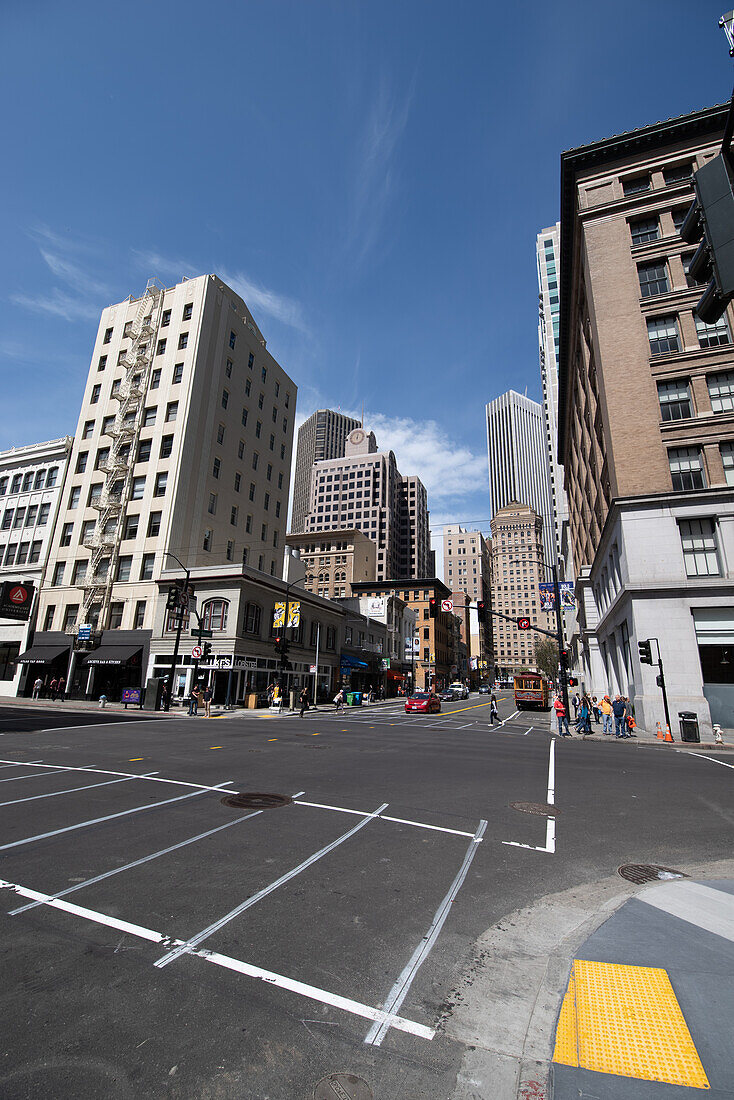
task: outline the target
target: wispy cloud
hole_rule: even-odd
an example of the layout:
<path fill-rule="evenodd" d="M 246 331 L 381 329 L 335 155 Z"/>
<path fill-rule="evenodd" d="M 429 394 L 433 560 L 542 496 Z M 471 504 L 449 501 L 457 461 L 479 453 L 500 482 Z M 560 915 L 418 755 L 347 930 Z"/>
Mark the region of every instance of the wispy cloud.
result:
<path fill-rule="evenodd" d="M 302 305 L 296 300 L 252 281 L 244 272 L 230 272 L 221 268 L 220 273 L 223 280 L 239 294 L 256 315 L 258 310 L 284 324 L 308 335 L 309 329 L 304 314 Z"/>
<path fill-rule="evenodd" d="M 96 320 L 99 316 L 101 306 L 99 302 L 85 301 L 62 291 L 54 287 L 48 294 L 34 296 L 19 294 L 12 295 L 11 300 L 16 304 L 33 312 L 50 314 L 71 322 L 82 320 Z"/>
<path fill-rule="evenodd" d="M 196 265 L 186 260 L 165 256 L 153 250 L 144 250 L 130 249 L 136 264 L 146 270 L 148 274 L 156 276 L 170 276 L 179 281 L 183 275 L 190 277 L 202 273 Z"/>
<path fill-rule="evenodd" d="M 47 292 L 30 294 L 18 293 L 10 297 L 14 303 L 33 312 L 50 314 L 69 321 L 90 320 L 98 318 L 101 306 L 109 299 L 109 287 L 92 273 L 92 267 L 97 259 L 95 247 L 88 242 L 63 237 L 46 226 L 37 224 L 28 231 L 29 237 L 36 243 L 41 257 L 56 281 L 63 286 L 54 285 Z"/>
<path fill-rule="evenodd" d="M 347 232 L 347 244 L 355 263 L 360 264 L 374 248 L 382 230 L 385 217 L 397 187 L 396 150 L 407 125 L 413 96 L 413 85 L 403 97 L 392 94 L 383 79 L 371 104 L 359 142 L 356 166 L 356 179 L 353 192 Z"/>

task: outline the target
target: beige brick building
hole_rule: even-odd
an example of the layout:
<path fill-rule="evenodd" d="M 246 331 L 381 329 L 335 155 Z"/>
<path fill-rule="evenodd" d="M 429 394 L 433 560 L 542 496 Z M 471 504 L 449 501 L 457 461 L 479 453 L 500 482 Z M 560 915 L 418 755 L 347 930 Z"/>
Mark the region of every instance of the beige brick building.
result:
<path fill-rule="evenodd" d="M 352 582 L 374 581 L 375 577 L 376 561 L 376 544 L 356 529 L 322 532 L 317 535 L 311 533 L 286 535 L 286 543 L 299 552 L 305 571 L 304 585 L 307 590 L 317 595 L 328 598 L 352 597 Z"/>
<path fill-rule="evenodd" d="M 559 407 L 559 459 L 564 465 L 579 605 L 584 681 L 593 691 L 618 690 L 634 699 L 638 722 L 649 727 L 664 718 L 654 669 L 639 665 L 636 642 L 659 637 L 675 727 L 677 710 L 695 710 L 704 729 L 714 720 L 733 726 L 734 689 L 725 650 L 734 640 L 734 363 L 731 308 L 716 326 L 703 325 L 693 311 L 704 288 L 692 285 L 686 269 L 693 251 L 677 233 L 693 198 L 691 174 L 718 152 L 727 108 L 715 107 L 570 150 L 562 155 L 561 296 Z"/>

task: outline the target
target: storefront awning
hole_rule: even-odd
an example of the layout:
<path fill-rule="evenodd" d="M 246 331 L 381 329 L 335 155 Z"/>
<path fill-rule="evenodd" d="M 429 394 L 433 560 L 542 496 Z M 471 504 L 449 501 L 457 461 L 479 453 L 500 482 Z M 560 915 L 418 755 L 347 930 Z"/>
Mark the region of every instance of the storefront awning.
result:
<path fill-rule="evenodd" d="M 340 661 L 342 670 L 353 668 L 354 669 L 365 669 L 369 667 L 367 662 L 346 653 L 342 653 Z"/>
<path fill-rule="evenodd" d="M 33 646 L 28 650 L 21 654 L 15 659 L 17 663 L 26 664 L 50 664 L 59 657 L 69 653 L 70 645 L 62 646 L 39 646 Z"/>
<path fill-rule="evenodd" d="M 122 665 L 127 663 L 135 656 L 141 652 L 142 647 L 133 645 L 117 645 L 111 644 L 101 646 L 86 656 L 82 662 L 86 665 Z"/>

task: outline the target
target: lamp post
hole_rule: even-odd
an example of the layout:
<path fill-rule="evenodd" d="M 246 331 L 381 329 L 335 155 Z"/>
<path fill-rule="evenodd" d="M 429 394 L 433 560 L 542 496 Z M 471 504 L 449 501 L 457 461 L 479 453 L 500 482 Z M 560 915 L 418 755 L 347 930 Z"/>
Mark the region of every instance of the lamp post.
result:
<path fill-rule="evenodd" d="M 183 622 L 183 605 L 178 605 L 178 619 L 174 649 L 170 670 L 167 678 L 166 695 L 166 699 L 164 703 L 164 711 L 169 711 L 172 697 L 173 684 L 179 652 L 181 633 Z M 184 591 L 188 599 L 189 591 L 190 571 L 175 555 L 168 551 L 163 555 L 172 557 L 185 571 Z"/>

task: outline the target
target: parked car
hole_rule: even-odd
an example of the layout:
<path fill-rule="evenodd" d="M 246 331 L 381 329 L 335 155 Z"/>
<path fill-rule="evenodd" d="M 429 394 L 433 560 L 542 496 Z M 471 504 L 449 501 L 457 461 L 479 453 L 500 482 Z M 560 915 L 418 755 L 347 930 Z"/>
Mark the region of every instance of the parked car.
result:
<path fill-rule="evenodd" d="M 479 685 L 478 692 L 480 694 L 490 694 L 491 690 L 488 684 L 483 683 Z"/>
<path fill-rule="evenodd" d="M 405 703 L 405 712 L 437 713 L 441 711 L 441 703 L 437 695 L 432 692 L 427 692 L 416 692 L 407 699 Z"/>
<path fill-rule="evenodd" d="M 456 697 L 460 699 L 465 699 L 469 697 L 469 692 L 465 684 L 459 681 L 449 684 L 450 688 L 456 692 Z"/>

